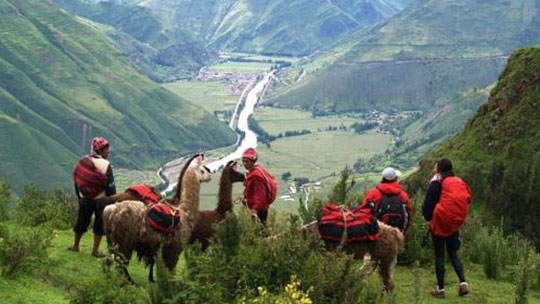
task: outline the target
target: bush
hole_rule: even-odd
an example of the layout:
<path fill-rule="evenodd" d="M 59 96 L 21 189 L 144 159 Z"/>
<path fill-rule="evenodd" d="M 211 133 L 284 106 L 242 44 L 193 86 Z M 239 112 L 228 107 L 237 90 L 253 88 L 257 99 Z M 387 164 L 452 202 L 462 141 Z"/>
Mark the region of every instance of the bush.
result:
<path fill-rule="evenodd" d="M 297 292 L 309 297 L 314 303 L 355 303 L 359 302 L 362 283 L 359 279 L 359 265 L 355 265 L 351 257 L 341 252 L 327 252 L 322 243 L 316 236 L 309 234 L 305 235 L 299 230 L 300 222 L 299 217 L 293 216 L 268 222 L 266 228 L 253 220 L 248 212 L 242 209 L 238 216 L 230 213 L 222 223 L 218 224 L 215 239 L 206 251 L 202 252 L 198 246 L 190 246 L 185 250 L 186 266 L 183 273 L 154 290 L 152 296 L 154 303 L 172 301 L 176 303 L 226 303 L 242 301 L 255 304 L 256 299 L 281 299 L 286 302 L 287 289 L 283 292 L 285 286 L 293 284 Z M 266 294 L 262 298 L 261 290 Z M 267 238 L 268 234 L 276 237 Z"/>
<path fill-rule="evenodd" d="M 9 217 L 9 206 L 11 199 L 11 195 L 9 185 L 4 181 L 0 181 L 0 221 L 4 221 L 8 219 Z"/>
<path fill-rule="evenodd" d="M 528 299 L 527 295 L 531 285 L 531 281 L 535 278 L 534 277 L 537 273 L 537 269 L 539 266 L 539 258 L 537 254 L 533 250 L 529 250 L 528 254 L 523 257 L 520 261 L 518 265 L 518 272 L 516 276 L 516 288 L 515 293 L 516 295 L 515 304 L 528 304 Z"/>
<path fill-rule="evenodd" d="M 35 186 L 29 185 L 24 187 L 24 192 L 17 202 L 17 206 L 15 210 L 15 219 L 21 224 L 29 226 L 38 226 L 46 223 L 54 228 L 63 230 L 72 227 L 77 215 L 77 206 L 74 199 L 66 196 L 64 192 L 60 190 L 54 190 L 50 192 L 41 190 Z"/>
<path fill-rule="evenodd" d="M 406 236 L 405 249 L 399 256 L 399 262 L 402 263 L 410 264 L 416 261 L 423 265 L 429 262 L 433 261 L 433 248 L 429 231 L 429 223 L 424 220 L 422 213 L 423 196 L 421 192 L 419 192 L 413 197 L 415 198 L 411 201 L 413 212 L 411 226 Z"/>
<path fill-rule="evenodd" d="M 70 303 L 79 304 L 127 304 L 148 303 L 149 299 L 145 289 L 128 283 L 123 275 L 118 272 L 111 269 L 110 266 L 114 264 L 111 260 L 111 257 L 107 257 L 103 261 L 104 276 L 100 276 L 88 282 L 72 286 Z"/>
<path fill-rule="evenodd" d="M 2 275 L 7 276 L 14 276 L 19 273 L 26 272 L 33 270 L 44 270 L 42 266 L 49 266 L 50 262 L 48 253 L 54 233 L 51 229 L 42 227 L 35 228 L 33 227 L 16 226 L 10 223 L 0 223 L 0 264 L 2 267 Z"/>

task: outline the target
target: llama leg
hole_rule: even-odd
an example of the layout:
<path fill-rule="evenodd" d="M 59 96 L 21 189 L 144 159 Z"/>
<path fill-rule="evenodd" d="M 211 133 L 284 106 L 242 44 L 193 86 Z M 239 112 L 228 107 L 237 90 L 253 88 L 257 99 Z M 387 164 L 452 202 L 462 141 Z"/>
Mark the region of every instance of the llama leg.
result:
<path fill-rule="evenodd" d="M 397 254 L 391 258 L 388 258 L 382 261 L 381 262 L 379 266 L 380 275 L 381 275 L 385 289 L 386 292 L 388 293 L 392 292 L 393 288 L 393 280 L 392 278 L 395 265 L 397 261 Z"/>
<path fill-rule="evenodd" d="M 147 264 L 149 268 L 149 280 L 151 283 L 155 283 L 154 277 L 153 274 L 153 268 L 155 263 L 155 259 L 153 258 L 149 258 L 147 262 Z"/>
<path fill-rule="evenodd" d="M 169 271 L 170 274 L 173 274 L 179 258 L 179 256 L 182 250 L 182 248 L 181 244 L 179 244 L 175 242 L 175 243 L 170 244 L 162 248 L 162 257 L 165 265 Z"/>

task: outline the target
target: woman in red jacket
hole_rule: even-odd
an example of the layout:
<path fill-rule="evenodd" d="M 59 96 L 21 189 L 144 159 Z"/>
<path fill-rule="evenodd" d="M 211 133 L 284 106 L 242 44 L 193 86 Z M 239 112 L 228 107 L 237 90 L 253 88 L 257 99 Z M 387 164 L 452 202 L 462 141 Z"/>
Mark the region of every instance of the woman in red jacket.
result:
<path fill-rule="evenodd" d="M 464 222 L 468 212 L 470 201 L 470 190 L 466 183 L 454 175 L 451 161 L 443 158 L 436 163 L 435 170 L 435 174 L 428 187 L 425 198 L 423 208 L 423 215 L 425 219 L 430 222 L 430 229 L 433 241 L 436 260 L 435 266 L 437 281 L 437 288 L 431 293 L 433 297 L 445 298 L 444 287 L 444 278 L 445 246 L 455 271 L 460 281 L 458 294 L 461 296 L 466 295 L 469 291 L 468 284 L 465 279 L 463 267 L 457 252 L 460 247 L 459 231 Z"/>

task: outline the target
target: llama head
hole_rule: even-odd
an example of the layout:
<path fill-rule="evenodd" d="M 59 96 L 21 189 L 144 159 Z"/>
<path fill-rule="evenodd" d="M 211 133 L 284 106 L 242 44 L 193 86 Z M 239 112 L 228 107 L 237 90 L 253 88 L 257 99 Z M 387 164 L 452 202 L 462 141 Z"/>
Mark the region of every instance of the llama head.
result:
<path fill-rule="evenodd" d="M 242 182 L 246 179 L 243 173 L 237 171 L 237 162 L 235 161 L 229 161 L 225 166 L 222 173 L 221 182 L 234 183 L 238 182 Z"/>
<path fill-rule="evenodd" d="M 196 174 L 198 181 L 202 183 L 205 182 L 209 182 L 211 179 L 211 171 L 206 165 L 205 167 L 206 158 L 205 160 L 204 154 L 199 154 L 193 161 L 191 164 L 189 169 Z"/>

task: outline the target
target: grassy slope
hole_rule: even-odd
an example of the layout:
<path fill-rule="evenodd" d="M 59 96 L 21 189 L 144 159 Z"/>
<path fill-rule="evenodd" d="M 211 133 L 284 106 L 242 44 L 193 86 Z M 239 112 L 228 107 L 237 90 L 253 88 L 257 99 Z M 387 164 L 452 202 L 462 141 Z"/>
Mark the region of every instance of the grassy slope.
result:
<path fill-rule="evenodd" d="M 540 182 L 540 101 L 540 86 L 538 70 L 540 63 L 540 47 L 519 50 L 510 58 L 508 66 L 501 75 L 495 88 L 491 91 L 489 102 L 481 106 L 477 114 L 470 120 L 459 134 L 439 146 L 420 162 L 420 169 L 408 179 L 409 188 L 412 192 L 425 186 L 425 181 L 429 179 L 434 161 L 441 157 L 451 158 L 457 171 L 470 185 L 477 202 L 482 202 L 505 217 L 505 224 L 517 229 L 538 243 L 537 228 L 527 224 L 525 217 L 530 216 L 537 218 L 540 213 L 538 206 L 538 199 L 531 195 L 532 189 L 538 189 Z M 511 192 L 513 197 L 504 199 L 504 192 Z M 508 203 L 492 204 L 502 199 Z M 519 203 L 509 204 L 514 201 L 519 201 Z M 494 192 L 497 197 L 492 197 Z"/>
<path fill-rule="evenodd" d="M 128 61 L 103 34 L 81 23 L 71 16 L 59 10 L 49 1 L 25 0 L 21 1 L 1 0 L 0 5 L 0 25 L 3 30 L 0 34 L 0 95 L 2 99 L 0 110 L 3 125 L 2 144 L 10 147 L 2 150 L 1 159 L 2 174 L 9 176 L 13 184 L 35 182 L 48 187 L 65 185 L 77 156 L 87 151 L 89 138 L 99 135 L 108 137 L 116 151 L 112 157 L 119 166 L 140 166 L 156 160 L 162 161 L 174 154 L 226 144 L 234 140 L 234 134 L 206 112 L 154 84 L 135 70 Z M 83 143 L 83 128 L 87 129 L 86 139 Z"/>
<path fill-rule="evenodd" d="M 393 149 L 390 155 L 393 164 L 405 167 L 410 167 L 415 164 L 435 147 L 463 128 L 469 118 L 474 115 L 482 103 L 484 103 L 488 96 L 492 85 L 483 89 L 472 89 L 458 94 L 449 98 L 442 98 L 436 101 L 434 106 L 413 122 L 405 126 L 400 127 L 399 125 L 408 123 L 403 121 L 396 123 L 396 127 L 401 130 L 400 139 L 402 143 L 400 146 Z"/>
<path fill-rule="evenodd" d="M 167 28 L 149 9 L 142 7 L 125 5 L 111 2 L 83 3 L 78 1 L 54 0 L 58 5 L 74 14 L 82 16 L 98 22 L 111 26 L 118 31 L 109 30 L 109 34 L 119 47 L 132 58 L 135 64 L 154 79 L 164 81 L 171 77 L 182 75 L 188 72 L 198 71 L 210 58 L 210 54 L 202 45 L 202 41 L 196 39 L 189 34 L 177 27 Z"/>
<path fill-rule="evenodd" d="M 350 50 L 319 71 L 305 77 L 303 81 L 279 92 L 274 98 L 283 104 L 341 110 L 386 107 L 416 108 L 429 106 L 437 99 L 474 86 L 485 87 L 493 82 L 505 63 L 503 59 L 483 60 L 473 60 L 454 62 L 441 61 L 407 62 L 400 64 L 361 64 L 368 61 L 389 60 L 408 60 L 432 58 L 473 58 L 508 54 L 517 47 L 538 43 L 540 18 L 540 1 L 511 1 L 481 2 L 460 0 L 456 1 L 418 1 L 380 26 L 367 33 L 362 31 L 352 35 L 348 43 Z M 324 54 L 322 60 L 328 62 Z M 318 65 L 316 58 L 314 63 L 308 63 Z"/>
<path fill-rule="evenodd" d="M 66 249 L 72 241 L 72 231 L 59 231 L 57 236 L 54 240 L 51 256 L 55 264 L 47 278 L 42 278 L 24 275 L 14 279 L 0 278 L 0 296 L 5 304 L 20 303 L 69 303 L 69 288 L 73 283 L 101 278 L 106 279 L 101 270 L 101 262 L 90 256 L 91 244 L 91 235 L 85 235 L 81 244 L 81 252 L 77 254 L 69 252 Z M 471 284 L 472 292 L 469 296 L 462 298 L 457 296 L 457 281 L 448 264 L 447 285 L 447 298 L 443 303 L 485 303 L 480 301 L 485 295 L 489 303 L 499 303 L 504 304 L 513 302 L 514 287 L 509 278 L 498 281 L 486 280 L 480 265 L 466 263 L 466 275 Z M 414 282 L 416 278 L 411 267 L 398 266 L 395 273 L 396 295 L 396 303 L 414 303 Z M 421 268 L 419 278 L 421 286 L 420 295 L 431 304 L 437 301 L 428 298 L 427 293 L 435 284 L 435 277 L 431 268 Z M 130 267 L 130 272 L 135 281 L 144 287 L 148 287 L 147 278 L 147 273 L 142 264 L 132 260 Z M 540 303 L 540 292 L 531 290 L 529 297 L 529 303 Z M 371 278 L 373 286 L 379 286 L 377 275 L 373 274 Z"/>

